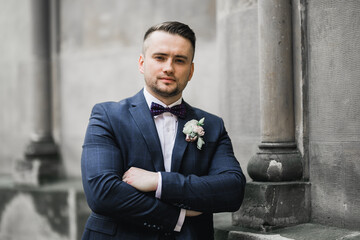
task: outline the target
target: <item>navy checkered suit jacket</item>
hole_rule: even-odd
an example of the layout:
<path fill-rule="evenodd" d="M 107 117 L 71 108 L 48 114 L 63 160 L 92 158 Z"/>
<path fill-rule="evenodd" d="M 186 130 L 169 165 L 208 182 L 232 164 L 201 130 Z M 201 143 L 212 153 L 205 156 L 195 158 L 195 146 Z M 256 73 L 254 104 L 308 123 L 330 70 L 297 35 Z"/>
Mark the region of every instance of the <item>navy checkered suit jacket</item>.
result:
<path fill-rule="evenodd" d="M 87 240 L 94 239 L 100 240 L 117 239 L 129 240 L 134 239 L 144 240 L 171 239 L 181 239 L 185 240 L 200 239 L 208 240 L 213 238 L 213 225 L 212 214 L 217 212 L 234 211 L 238 210 L 242 202 L 246 181 L 238 162 L 234 156 L 231 142 L 220 118 L 186 104 L 187 112 L 187 118 L 178 120 L 178 129 L 173 151 L 171 172 L 165 172 L 161 147 L 155 125 L 142 91 L 134 96 L 119 102 L 108 102 L 95 105 L 92 111 L 84 142 L 81 162 L 83 185 L 88 204 L 92 211 L 85 227 L 83 238 Z M 143 193 L 122 181 L 122 176 L 131 166 L 162 173 L 162 199 L 156 199 L 154 193 Z M 186 122 L 192 119 L 200 119 L 205 117 L 204 134 L 205 144 L 201 150 L 197 149 L 195 142 L 191 143 L 186 142 L 182 129 Z M 197 217 L 186 217 L 181 232 L 174 232 L 181 208 L 199 211 L 204 213 Z"/>

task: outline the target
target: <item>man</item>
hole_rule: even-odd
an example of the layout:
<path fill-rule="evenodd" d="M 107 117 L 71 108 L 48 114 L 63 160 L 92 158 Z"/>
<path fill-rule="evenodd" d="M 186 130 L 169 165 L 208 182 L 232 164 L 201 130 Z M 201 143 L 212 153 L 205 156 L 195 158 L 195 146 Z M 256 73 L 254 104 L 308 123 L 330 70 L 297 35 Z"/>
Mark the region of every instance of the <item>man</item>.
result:
<path fill-rule="evenodd" d="M 82 173 L 84 190 L 92 212 L 87 222 L 83 239 L 121 239 L 125 240 L 138 239 L 182 239 L 187 240 L 198 239 L 213 240 L 213 212 L 236 211 L 240 207 L 244 193 L 245 179 L 238 162 L 234 156 L 231 143 L 221 119 L 204 111 L 192 107 L 182 100 L 182 93 L 194 73 L 195 34 L 187 25 L 177 22 L 166 22 L 150 28 L 145 34 L 142 53 L 139 60 L 139 69 L 145 79 L 145 88 L 134 96 L 119 102 L 108 102 L 95 105 L 92 112 L 84 142 L 82 158 Z M 192 129 L 201 129 L 187 136 L 182 132 L 186 123 L 194 124 Z M 199 146 L 195 140 L 205 143 Z"/>

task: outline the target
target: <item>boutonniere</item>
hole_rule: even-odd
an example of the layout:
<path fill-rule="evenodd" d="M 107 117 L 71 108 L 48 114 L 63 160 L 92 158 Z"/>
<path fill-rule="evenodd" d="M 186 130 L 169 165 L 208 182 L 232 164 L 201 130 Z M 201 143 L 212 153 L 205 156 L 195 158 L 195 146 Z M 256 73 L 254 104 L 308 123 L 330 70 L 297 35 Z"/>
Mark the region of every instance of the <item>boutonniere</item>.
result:
<path fill-rule="evenodd" d="M 198 121 L 194 119 L 187 122 L 184 127 L 183 130 L 183 132 L 186 136 L 185 140 L 188 142 L 193 142 L 197 140 L 197 147 L 200 151 L 201 149 L 203 144 L 205 144 L 205 143 L 202 137 L 204 136 L 205 132 L 203 128 L 205 118 L 203 118 Z"/>

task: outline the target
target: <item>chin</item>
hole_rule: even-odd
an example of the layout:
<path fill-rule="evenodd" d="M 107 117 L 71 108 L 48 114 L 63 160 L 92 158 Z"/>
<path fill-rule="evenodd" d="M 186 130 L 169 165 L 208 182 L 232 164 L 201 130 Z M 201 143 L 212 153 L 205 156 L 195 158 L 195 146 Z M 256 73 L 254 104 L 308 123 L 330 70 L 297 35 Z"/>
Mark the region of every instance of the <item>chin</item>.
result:
<path fill-rule="evenodd" d="M 177 95 L 180 93 L 176 90 L 166 91 L 160 90 L 162 91 L 157 91 L 159 95 L 163 96 L 164 97 L 172 97 Z"/>

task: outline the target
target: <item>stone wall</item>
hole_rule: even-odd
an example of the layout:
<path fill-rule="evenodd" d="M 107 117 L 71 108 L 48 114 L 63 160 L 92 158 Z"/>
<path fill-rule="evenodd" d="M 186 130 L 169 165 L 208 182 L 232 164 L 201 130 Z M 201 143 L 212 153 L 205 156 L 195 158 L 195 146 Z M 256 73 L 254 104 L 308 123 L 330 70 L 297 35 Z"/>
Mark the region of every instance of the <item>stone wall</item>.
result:
<path fill-rule="evenodd" d="M 296 142 L 304 160 L 304 180 L 309 179 L 311 185 L 312 221 L 347 228 L 358 229 L 360 209 L 359 191 L 360 169 L 360 110 L 359 106 L 360 94 L 360 59 L 359 55 L 360 45 L 359 39 L 360 5 L 359 1 L 341 1 L 329 0 L 313 1 L 293 0 L 294 85 L 295 89 L 294 95 L 296 126 Z M 221 110 L 233 140 L 237 156 L 245 170 L 248 161 L 255 153 L 260 142 L 260 101 L 258 71 L 257 1 L 246 0 L 238 1 L 217 0 L 219 58 L 221 59 L 219 72 L 224 80 L 224 94 L 220 99 L 223 107 Z"/>
<path fill-rule="evenodd" d="M 32 82 L 37 76 L 36 68 L 37 64 L 37 57 L 33 52 L 32 46 L 36 40 L 36 33 L 32 30 L 32 26 L 34 15 L 30 0 L 25 0 L 20 4 L 13 1 L 0 0 L 0 19 L 0 53 L 0 107 L 1 111 L 0 116 L 0 137 L 1 141 L 0 148 L 0 174 L 7 174 L 11 173 L 13 162 L 17 159 L 22 157 L 24 148 L 30 137 L 33 115 L 31 109 L 33 97 L 32 92 L 33 87 Z"/>
<path fill-rule="evenodd" d="M 309 57 L 308 61 L 309 67 L 309 108 L 310 154 L 309 158 L 310 164 L 310 180 L 312 184 L 312 215 L 313 221 L 343 227 L 359 229 L 360 223 L 360 200 L 359 196 L 360 190 L 360 163 L 359 159 L 360 153 L 360 60 L 360 2 L 355 0 L 351 1 L 320 0 L 318 1 L 308 1 L 308 25 Z"/>
<path fill-rule="evenodd" d="M 250 180 L 246 170 L 248 162 L 257 150 L 257 146 L 260 142 L 260 96 L 258 66 L 258 47 L 257 12 L 257 1 L 239 1 L 217 0 L 217 16 L 218 22 L 217 29 L 217 40 L 219 55 L 219 76 L 222 88 L 220 100 L 221 104 L 221 114 L 224 118 L 229 134 L 232 139 L 235 153 L 246 175 L 248 180 Z"/>

